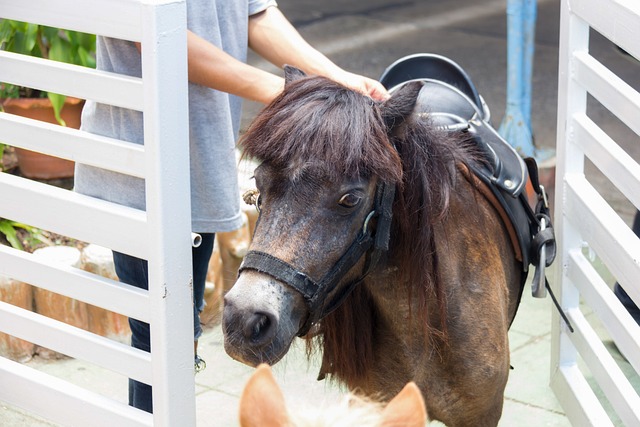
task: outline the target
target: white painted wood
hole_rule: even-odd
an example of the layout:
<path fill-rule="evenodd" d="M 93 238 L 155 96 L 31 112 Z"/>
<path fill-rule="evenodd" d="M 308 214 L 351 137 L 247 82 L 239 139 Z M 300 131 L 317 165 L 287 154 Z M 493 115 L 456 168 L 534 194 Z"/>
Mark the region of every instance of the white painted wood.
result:
<path fill-rule="evenodd" d="M 594 58 L 585 52 L 577 52 L 573 58 L 573 76 L 578 83 L 601 103 L 635 132 L 640 135 L 640 94 L 628 84 L 621 79 Z"/>
<path fill-rule="evenodd" d="M 640 254 L 640 240 L 585 178 L 577 176 L 571 176 L 566 179 L 564 212 L 569 221 L 584 232 L 583 238 L 595 251 L 631 297 L 640 305 L 640 283 L 638 279 L 640 275 L 640 260 L 637 255 Z"/>
<path fill-rule="evenodd" d="M 563 280 L 563 261 L 569 248 L 581 245 L 581 239 L 577 230 L 569 223 L 564 223 L 565 216 L 562 208 L 564 180 L 567 174 L 582 174 L 584 170 L 583 154 L 577 145 L 570 143 L 571 133 L 568 118 L 577 112 L 586 111 L 587 93 L 571 78 L 570 59 L 574 52 L 587 51 L 589 42 L 589 25 L 571 14 L 568 1 L 561 2 L 559 65 L 557 143 L 556 152 L 557 160 L 554 228 L 556 233 L 558 255 L 555 261 L 555 277 L 550 284 L 563 309 L 576 308 L 579 303 L 579 295 L 577 289 Z M 568 418 L 573 422 L 587 426 L 592 419 L 601 419 L 604 412 L 577 366 L 577 352 L 567 335 L 568 331 L 565 325 L 561 322 L 559 314 L 552 310 L 552 330 L 550 372 L 551 379 L 550 383 Z"/>
<path fill-rule="evenodd" d="M 578 113 L 573 116 L 572 126 L 575 144 L 579 146 L 584 153 L 633 204 L 640 207 L 640 172 L 640 165 L 584 113 Z"/>
<path fill-rule="evenodd" d="M 145 106 L 144 131 L 148 174 L 146 179 L 147 217 L 149 228 L 163 232 L 148 235 L 151 309 L 158 327 L 151 328 L 151 345 L 153 349 L 154 389 L 153 402 L 155 423 L 160 426 L 195 425 L 195 387 L 193 371 L 193 323 L 191 261 L 190 196 L 188 141 L 186 34 L 186 9 L 183 3 L 174 3 L 162 8 L 155 8 L 150 4 L 144 4 L 144 13 L 148 18 L 143 23 L 142 58 Z"/>
<path fill-rule="evenodd" d="M 0 217 L 16 220 L 50 231 L 84 241 L 98 244 L 131 255 L 146 259 L 149 251 L 148 230 L 145 212 L 96 199 L 59 188 L 7 174 L 0 174 L 0 187 L 2 195 L 0 199 Z"/>
<path fill-rule="evenodd" d="M 151 356 L 147 353 L 116 341 L 105 338 L 47 317 L 0 301 L 0 330 L 6 333 L 66 355 L 84 360 L 146 383 L 151 383 L 152 379 L 151 370 Z"/>
<path fill-rule="evenodd" d="M 0 51 L 0 81 L 83 99 L 90 99 L 103 103 L 135 110 L 142 111 L 142 80 L 138 78 L 100 71 L 85 67 L 7 52 Z"/>
<path fill-rule="evenodd" d="M 568 2 L 572 14 L 582 19 L 601 34 L 637 58 L 640 58 L 640 45 L 637 40 L 640 40 L 640 3 L 636 0 L 563 0 Z"/>
<path fill-rule="evenodd" d="M 626 425 L 640 425 L 640 398 L 598 336 L 580 310 L 574 309 L 566 312 L 575 330 L 570 336 L 581 357 L 618 415 Z"/>
<path fill-rule="evenodd" d="M 2 382 L 0 389 L 0 400 L 4 401 L 51 420 L 64 426 L 121 427 L 153 426 L 153 421 L 151 414 L 132 408 L 123 403 L 117 402 L 53 376 L 41 372 L 4 358 L 0 358 L 0 375 Z"/>
<path fill-rule="evenodd" d="M 82 0 L 82 7 L 77 0 L 0 0 L 0 12 L 3 18 L 11 19 L 62 28 L 134 41 L 140 41 L 142 34 L 141 22 L 143 18 L 140 0 Z"/>
<path fill-rule="evenodd" d="M 586 381 L 584 376 L 576 364 L 568 364 L 560 367 L 556 375 L 551 378 L 551 386 L 555 393 L 564 410 L 566 415 L 573 425 L 582 427 L 584 426 L 613 427 L 613 424 L 592 390 Z"/>
<path fill-rule="evenodd" d="M 616 297 L 608 286 L 585 257 L 580 250 L 575 249 L 570 252 L 567 268 L 567 278 L 576 285 L 586 303 L 598 316 L 617 346 L 626 357 L 636 371 L 640 371 L 640 327 Z"/>
<path fill-rule="evenodd" d="M 86 164 L 141 178 L 145 178 L 144 146 L 123 141 L 91 134 L 82 131 L 19 116 L 0 112 L 0 140 L 6 144 L 60 157 Z"/>
<path fill-rule="evenodd" d="M 151 319 L 149 300 L 147 291 L 106 278 L 69 266 L 59 265 L 35 258 L 32 254 L 5 246 L 0 245 L 0 263 L 3 274 L 22 282 L 32 284 L 44 289 L 125 315 L 148 323 Z"/>
<path fill-rule="evenodd" d="M 150 291 L 142 291 L 66 266 L 59 266 L 7 248 L 0 248 L 0 272 L 41 287 L 148 322 L 151 326 L 153 352 L 149 354 L 30 312 L 0 303 L 0 322 L 2 330 L 72 356 L 86 359 L 112 370 L 153 385 L 154 415 L 147 414 L 80 388 L 0 358 L 0 399 L 65 425 L 126 425 L 195 426 L 195 388 L 193 366 L 193 337 L 190 208 L 186 47 L 186 7 L 183 0 L 0 0 L 0 18 L 14 19 L 142 42 L 142 80 L 0 52 L 0 80 L 30 86 L 127 108 L 144 111 L 145 146 L 139 146 L 74 130 L 39 123 L 0 113 L 0 141 L 143 178 L 146 186 L 146 212 L 114 204 L 8 174 L 0 174 L 0 217 L 11 219 L 148 260 Z"/>
<path fill-rule="evenodd" d="M 591 160 L 605 175 L 636 207 L 640 209 L 640 165 L 587 116 L 586 98 L 589 93 L 634 131 L 640 134 L 640 94 L 589 54 L 589 34 L 591 27 L 636 57 L 640 59 L 640 3 L 635 0 L 563 0 L 561 4 L 555 217 L 554 222 L 558 246 L 557 266 L 553 286 L 575 329 L 572 334 L 555 313 L 552 329 L 551 385 L 567 416 L 573 425 L 596 426 L 612 425 L 611 419 L 587 382 L 587 374 L 596 380 L 617 414 L 626 425 L 640 425 L 640 398 L 621 371 L 598 336 L 582 314 L 580 301 L 594 312 L 637 372 L 640 367 L 640 328 L 623 307 L 599 274 L 582 254 L 585 246 L 596 253 L 608 269 L 636 302 L 640 304 L 640 260 L 636 257 L 640 250 L 640 240 L 622 219 L 588 181 L 584 174 L 585 157 Z M 577 364 L 579 359 L 584 360 L 590 372 L 582 372 Z"/>

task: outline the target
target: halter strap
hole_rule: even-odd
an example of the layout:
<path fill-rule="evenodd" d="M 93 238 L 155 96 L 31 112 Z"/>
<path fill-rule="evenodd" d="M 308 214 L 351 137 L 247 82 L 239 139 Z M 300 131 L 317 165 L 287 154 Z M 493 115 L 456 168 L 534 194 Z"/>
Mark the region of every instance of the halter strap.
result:
<path fill-rule="evenodd" d="M 302 294 L 308 307 L 309 315 L 297 336 L 305 336 L 312 326 L 337 308 L 358 284 L 362 282 L 369 273 L 377 264 L 389 247 L 390 229 L 392 217 L 392 207 L 396 186 L 382 182 L 377 185 L 374 208 L 367 216 L 361 230 L 347 250 L 327 273 L 318 281 L 286 262 L 270 254 L 260 251 L 250 251 L 246 254 L 238 272 L 250 269 L 269 275 L 277 280 L 285 283 L 292 287 Z M 335 289 L 341 280 L 372 247 L 360 277 L 354 281 L 343 284 L 342 289 Z M 374 218 L 378 218 L 375 230 L 371 227 L 370 222 Z M 327 296 L 335 290 L 332 300 L 326 301 Z"/>

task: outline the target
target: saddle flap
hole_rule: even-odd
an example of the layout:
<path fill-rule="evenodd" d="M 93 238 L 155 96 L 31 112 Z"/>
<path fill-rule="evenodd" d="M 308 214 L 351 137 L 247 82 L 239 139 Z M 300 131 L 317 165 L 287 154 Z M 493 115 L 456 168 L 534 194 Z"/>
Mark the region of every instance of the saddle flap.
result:
<path fill-rule="evenodd" d="M 404 57 L 396 61 L 385 70 L 380 79 L 381 83 L 392 90 L 410 81 L 422 81 L 424 86 L 416 100 L 415 114 L 428 116 L 435 126 L 450 131 L 468 131 L 487 155 L 491 170 L 481 170 L 487 179 L 514 198 L 524 191 L 527 179 L 527 169 L 521 157 L 495 130 L 490 123 L 490 113 L 467 73 L 456 63 L 448 58 L 433 54 L 422 53 Z"/>
<path fill-rule="evenodd" d="M 414 114 L 427 116 L 435 126 L 448 131 L 464 131 L 469 133 L 477 144 L 485 153 L 490 164 L 490 168 L 479 168 L 478 172 L 486 176 L 487 181 L 491 182 L 513 197 L 517 197 L 524 190 L 527 179 L 527 168 L 521 156 L 495 130 L 488 122 L 482 119 L 483 115 L 471 99 L 461 91 L 445 82 L 429 79 L 424 79 L 422 88 L 417 98 Z"/>
<path fill-rule="evenodd" d="M 469 131 L 480 146 L 486 151 L 490 152 L 490 156 L 494 161 L 494 170 L 485 172 L 488 180 L 492 181 L 499 188 L 514 198 L 518 197 L 524 190 L 528 179 L 527 168 L 522 158 L 511 145 L 506 142 L 492 127 L 485 122 L 479 121 L 471 121 Z"/>
<path fill-rule="evenodd" d="M 476 107 L 471 99 L 455 87 L 445 82 L 432 79 L 418 79 L 423 83 L 423 87 L 418 96 L 416 103 L 415 112 L 419 114 L 424 113 L 429 115 L 434 125 L 449 130 L 456 130 L 467 129 L 470 121 L 482 117 L 482 112 Z"/>

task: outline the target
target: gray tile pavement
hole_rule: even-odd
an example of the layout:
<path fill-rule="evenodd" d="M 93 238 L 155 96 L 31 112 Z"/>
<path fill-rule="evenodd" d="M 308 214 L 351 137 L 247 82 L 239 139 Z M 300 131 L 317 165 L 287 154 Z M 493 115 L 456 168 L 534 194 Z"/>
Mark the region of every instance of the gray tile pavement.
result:
<path fill-rule="evenodd" d="M 539 300 L 531 298 L 528 286 L 510 334 L 513 369 L 506 388 L 504 412 L 499 426 L 570 426 L 548 384 L 549 372 L 551 305 L 550 299 Z M 223 348 L 221 328 L 217 326 L 206 331 L 201 340 L 200 352 L 207 363 L 207 369 L 196 376 L 197 423 L 199 427 L 212 426 L 228 427 L 237 426 L 237 409 L 240 393 L 253 369 L 228 358 Z M 307 363 L 302 341 L 298 341 L 282 361 L 274 367 L 274 372 L 290 406 L 294 408 L 335 403 L 346 392 L 333 384 L 315 381 L 319 365 L 317 358 Z M 35 359 L 27 365 L 67 380 L 123 402 L 126 401 L 127 379 L 121 376 L 78 360 L 66 359 L 55 361 L 46 361 Z M 40 427 L 55 425 L 25 413 L 16 408 L 0 405 L 0 419 L 4 427 Z"/>

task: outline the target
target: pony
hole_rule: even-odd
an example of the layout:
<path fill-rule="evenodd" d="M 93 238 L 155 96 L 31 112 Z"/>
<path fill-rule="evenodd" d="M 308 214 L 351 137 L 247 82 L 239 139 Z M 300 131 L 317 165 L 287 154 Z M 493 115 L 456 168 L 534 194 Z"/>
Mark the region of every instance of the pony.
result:
<path fill-rule="evenodd" d="M 316 402 L 308 407 L 288 408 L 283 394 L 274 378 L 270 366 L 261 363 L 247 382 L 240 397 L 239 412 L 240 427 L 350 427 L 356 425 L 362 427 L 424 427 L 427 421 L 427 415 L 421 393 L 415 383 L 409 382 L 386 406 L 350 393 L 336 405 L 320 405 Z"/>
<path fill-rule="evenodd" d="M 422 82 L 409 82 L 393 92 L 388 100 L 380 103 L 324 78 L 307 76 L 297 69 L 285 68 L 285 91 L 256 117 L 239 142 L 245 155 L 262 161 L 254 172 L 258 196 L 255 202 L 260 214 L 250 247 L 233 288 L 224 296 L 223 327 L 225 351 L 233 358 L 251 366 L 278 363 L 298 335 L 307 340 L 308 352 L 322 351 L 320 379 L 327 377 L 374 398 L 387 402 L 412 380 L 421 389 L 429 416 L 450 426 L 495 426 L 500 420 L 509 368 L 508 329 L 514 317 L 522 291 L 523 269 L 498 211 L 480 190 L 469 169 L 487 163 L 486 156 L 465 132 L 445 132 L 434 125 L 427 114 L 414 114 Z"/>

